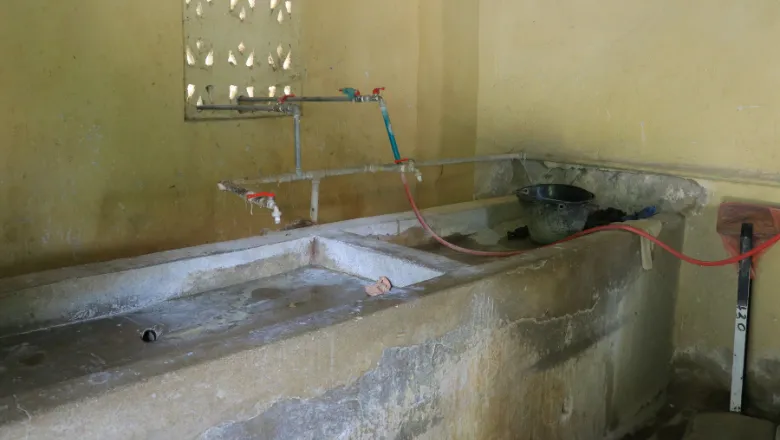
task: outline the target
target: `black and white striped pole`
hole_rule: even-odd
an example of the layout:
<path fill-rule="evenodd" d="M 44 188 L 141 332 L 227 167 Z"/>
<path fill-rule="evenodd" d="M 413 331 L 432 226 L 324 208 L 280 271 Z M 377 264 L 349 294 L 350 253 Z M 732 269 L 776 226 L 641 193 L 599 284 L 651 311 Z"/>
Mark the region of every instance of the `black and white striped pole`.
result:
<path fill-rule="evenodd" d="M 751 288 L 751 276 L 752 258 L 746 258 L 739 262 L 738 286 L 733 354 L 730 412 L 741 413 L 747 344 L 748 318 Z M 753 223 L 742 223 L 740 238 L 740 253 L 743 254 L 753 249 Z"/>

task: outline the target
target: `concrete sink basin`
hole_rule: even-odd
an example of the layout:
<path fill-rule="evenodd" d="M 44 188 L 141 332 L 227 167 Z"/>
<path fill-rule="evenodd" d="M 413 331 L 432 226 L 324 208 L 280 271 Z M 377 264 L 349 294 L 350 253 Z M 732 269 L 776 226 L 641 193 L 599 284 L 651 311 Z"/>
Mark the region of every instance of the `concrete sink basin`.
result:
<path fill-rule="evenodd" d="M 469 259 L 425 246 L 429 243 L 410 212 L 348 221 L 263 236 L 0 280 L 0 438 L 200 438 L 515 438 L 506 433 L 535 432 L 542 438 L 602 438 L 601 434 L 630 426 L 643 408 L 653 408 L 668 380 L 674 287 L 680 262 L 658 253 L 653 271 L 642 270 L 638 238 L 622 234 L 603 234 L 505 259 Z M 490 239 L 523 222 L 513 196 L 432 209 L 424 214 L 441 236 L 466 236 L 491 247 Z M 664 219 L 663 239 L 678 248 L 684 226 L 677 216 Z M 363 288 L 385 275 L 395 286 L 387 296 L 367 297 Z"/>
<path fill-rule="evenodd" d="M 363 301 L 369 300 L 363 288 L 384 275 L 392 280 L 394 297 L 403 297 L 416 284 L 439 276 L 457 266 L 446 260 L 417 255 L 402 247 L 384 244 L 349 233 L 331 232 L 300 237 L 286 236 L 263 246 L 223 253 L 206 254 L 149 265 L 130 260 L 111 263 L 114 267 L 92 272 L 88 268 L 81 268 L 80 276 L 62 279 L 40 277 L 37 285 L 24 278 L 5 281 L 4 288 L 9 291 L 14 283 L 25 287 L 4 293 L 0 298 L 3 329 L 0 335 L 0 398 L 73 380 L 100 385 L 115 377 L 113 372 L 139 362 L 157 362 L 164 369 L 169 356 L 182 354 L 193 359 L 214 356 L 218 351 L 206 349 L 214 345 L 229 346 L 232 339 L 272 340 L 308 324 L 326 325 L 333 313 L 361 313 Z"/>
<path fill-rule="evenodd" d="M 263 246 L 227 252 L 176 258 L 159 264 L 141 259 L 121 260 L 104 265 L 88 266 L 49 273 L 33 280 L 26 276 L 0 282 L 0 323 L 0 337 L 84 321 L 125 314 L 153 307 L 167 307 L 160 304 L 172 300 L 193 302 L 202 301 L 204 296 L 230 296 L 251 287 L 277 289 L 280 295 L 306 288 L 315 288 L 321 283 L 326 286 L 338 285 L 338 279 L 366 285 L 383 276 L 389 277 L 397 287 L 401 288 L 439 276 L 443 273 L 433 260 L 427 261 L 405 253 L 402 248 L 377 249 L 373 242 L 352 234 L 332 233 L 277 241 Z"/>

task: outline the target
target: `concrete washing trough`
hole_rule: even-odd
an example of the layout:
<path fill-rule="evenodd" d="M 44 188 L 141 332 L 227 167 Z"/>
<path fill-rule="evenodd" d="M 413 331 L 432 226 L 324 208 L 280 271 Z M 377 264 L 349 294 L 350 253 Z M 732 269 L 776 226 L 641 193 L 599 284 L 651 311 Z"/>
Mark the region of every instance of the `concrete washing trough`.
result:
<path fill-rule="evenodd" d="M 642 269 L 639 238 L 621 233 L 605 233 L 503 259 L 472 259 L 432 245 L 410 212 L 355 220 L 145 256 L 0 280 L 0 438 L 119 439 L 142 438 L 176 439 L 477 438 L 561 439 L 618 437 L 644 421 L 660 406 L 668 383 L 674 298 L 679 262 L 656 251 L 653 270 Z M 426 210 L 431 225 L 443 235 L 484 250 L 531 248 L 527 243 L 508 243 L 502 236 L 523 223 L 523 215 L 514 197 L 502 197 Z M 678 248 L 682 239 L 683 217 L 661 215 L 661 238 Z M 390 294 L 369 298 L 362 289 L 384 275 L 395 284 Z"/>
<path fill-rule="evenodd" d="M 97 274 L 54 284 L 33 286 L 4 296 L 9 305 L 3 308 L 4 322 L 17 322 L 17 327 L 6 327 L 0 336 L 4 365 L 0 379 L 0 389 L 13 394 L 79 377 L 88 372 L 120 367 L 126 363 L 167 353 L 167 349 L 193 347 L 209 338 L 221 338 L 229 333 L 258 329 L 341 307 L 356 307 L 366 295 L 363 287 L 382 276 L 391 276 L 399 294 L 405 287 L 443 274 L 432 258 L 405 258 L 392 248 L 383 253 L 371 249 L 372 243 L 348 234 L 327 233 L 268 245 L 229 254 L 211 255 L 169 264 L 167 268 L 140 267 L 112 274 Z M 153 351 L 138 342 L 155 342 Z M 36 302 L 24 303 L 32 295 L 38 295 Z"/>

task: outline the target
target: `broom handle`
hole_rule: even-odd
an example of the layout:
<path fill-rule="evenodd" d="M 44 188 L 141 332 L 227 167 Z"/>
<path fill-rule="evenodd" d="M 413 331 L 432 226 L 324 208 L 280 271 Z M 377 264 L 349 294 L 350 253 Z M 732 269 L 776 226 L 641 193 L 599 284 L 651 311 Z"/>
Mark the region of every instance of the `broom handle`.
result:
<path fill-rule="evenodd" d="M 746 258 L 739 262 L 738 285 L 733 355 L 730 412 L 741 413 L 742 407 L 743 388 L 747 345 L 748 316 L 750 299 L 752 258 Z M 740 253 L 749 252 L 753 247 L 753 224 L 743 222 L 740 237 Z"/>

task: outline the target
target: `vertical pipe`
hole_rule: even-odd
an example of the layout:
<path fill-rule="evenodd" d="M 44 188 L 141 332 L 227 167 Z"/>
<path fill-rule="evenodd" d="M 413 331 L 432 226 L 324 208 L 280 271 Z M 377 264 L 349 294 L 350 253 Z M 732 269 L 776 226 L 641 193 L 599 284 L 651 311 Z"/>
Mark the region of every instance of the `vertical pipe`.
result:
<path fill-rule="evenodd" d="M 319 179 L 312 179 L 312 185 L 310 205 L 310 218 L 312 222 L 316 224 L 318 220 L 319 191 L 320 181 Z"/>
<path fill-rule="evenodd" d="M 301 140 L 301 114 L 300 107 L 296 106 L 293 111 L 294 129 L 295 167 L 295 171 L 298 175 L 302 174 L 302 163 Z"/>
<path fill-rule="evenodd" d="M 394 160 L 399 161 L 401 158 L 396 140 L 389 117 L 389 114 L 386 103 L 381 96 L 378 99 L 381 111 L 390 143 L 394 158 Z"/>

